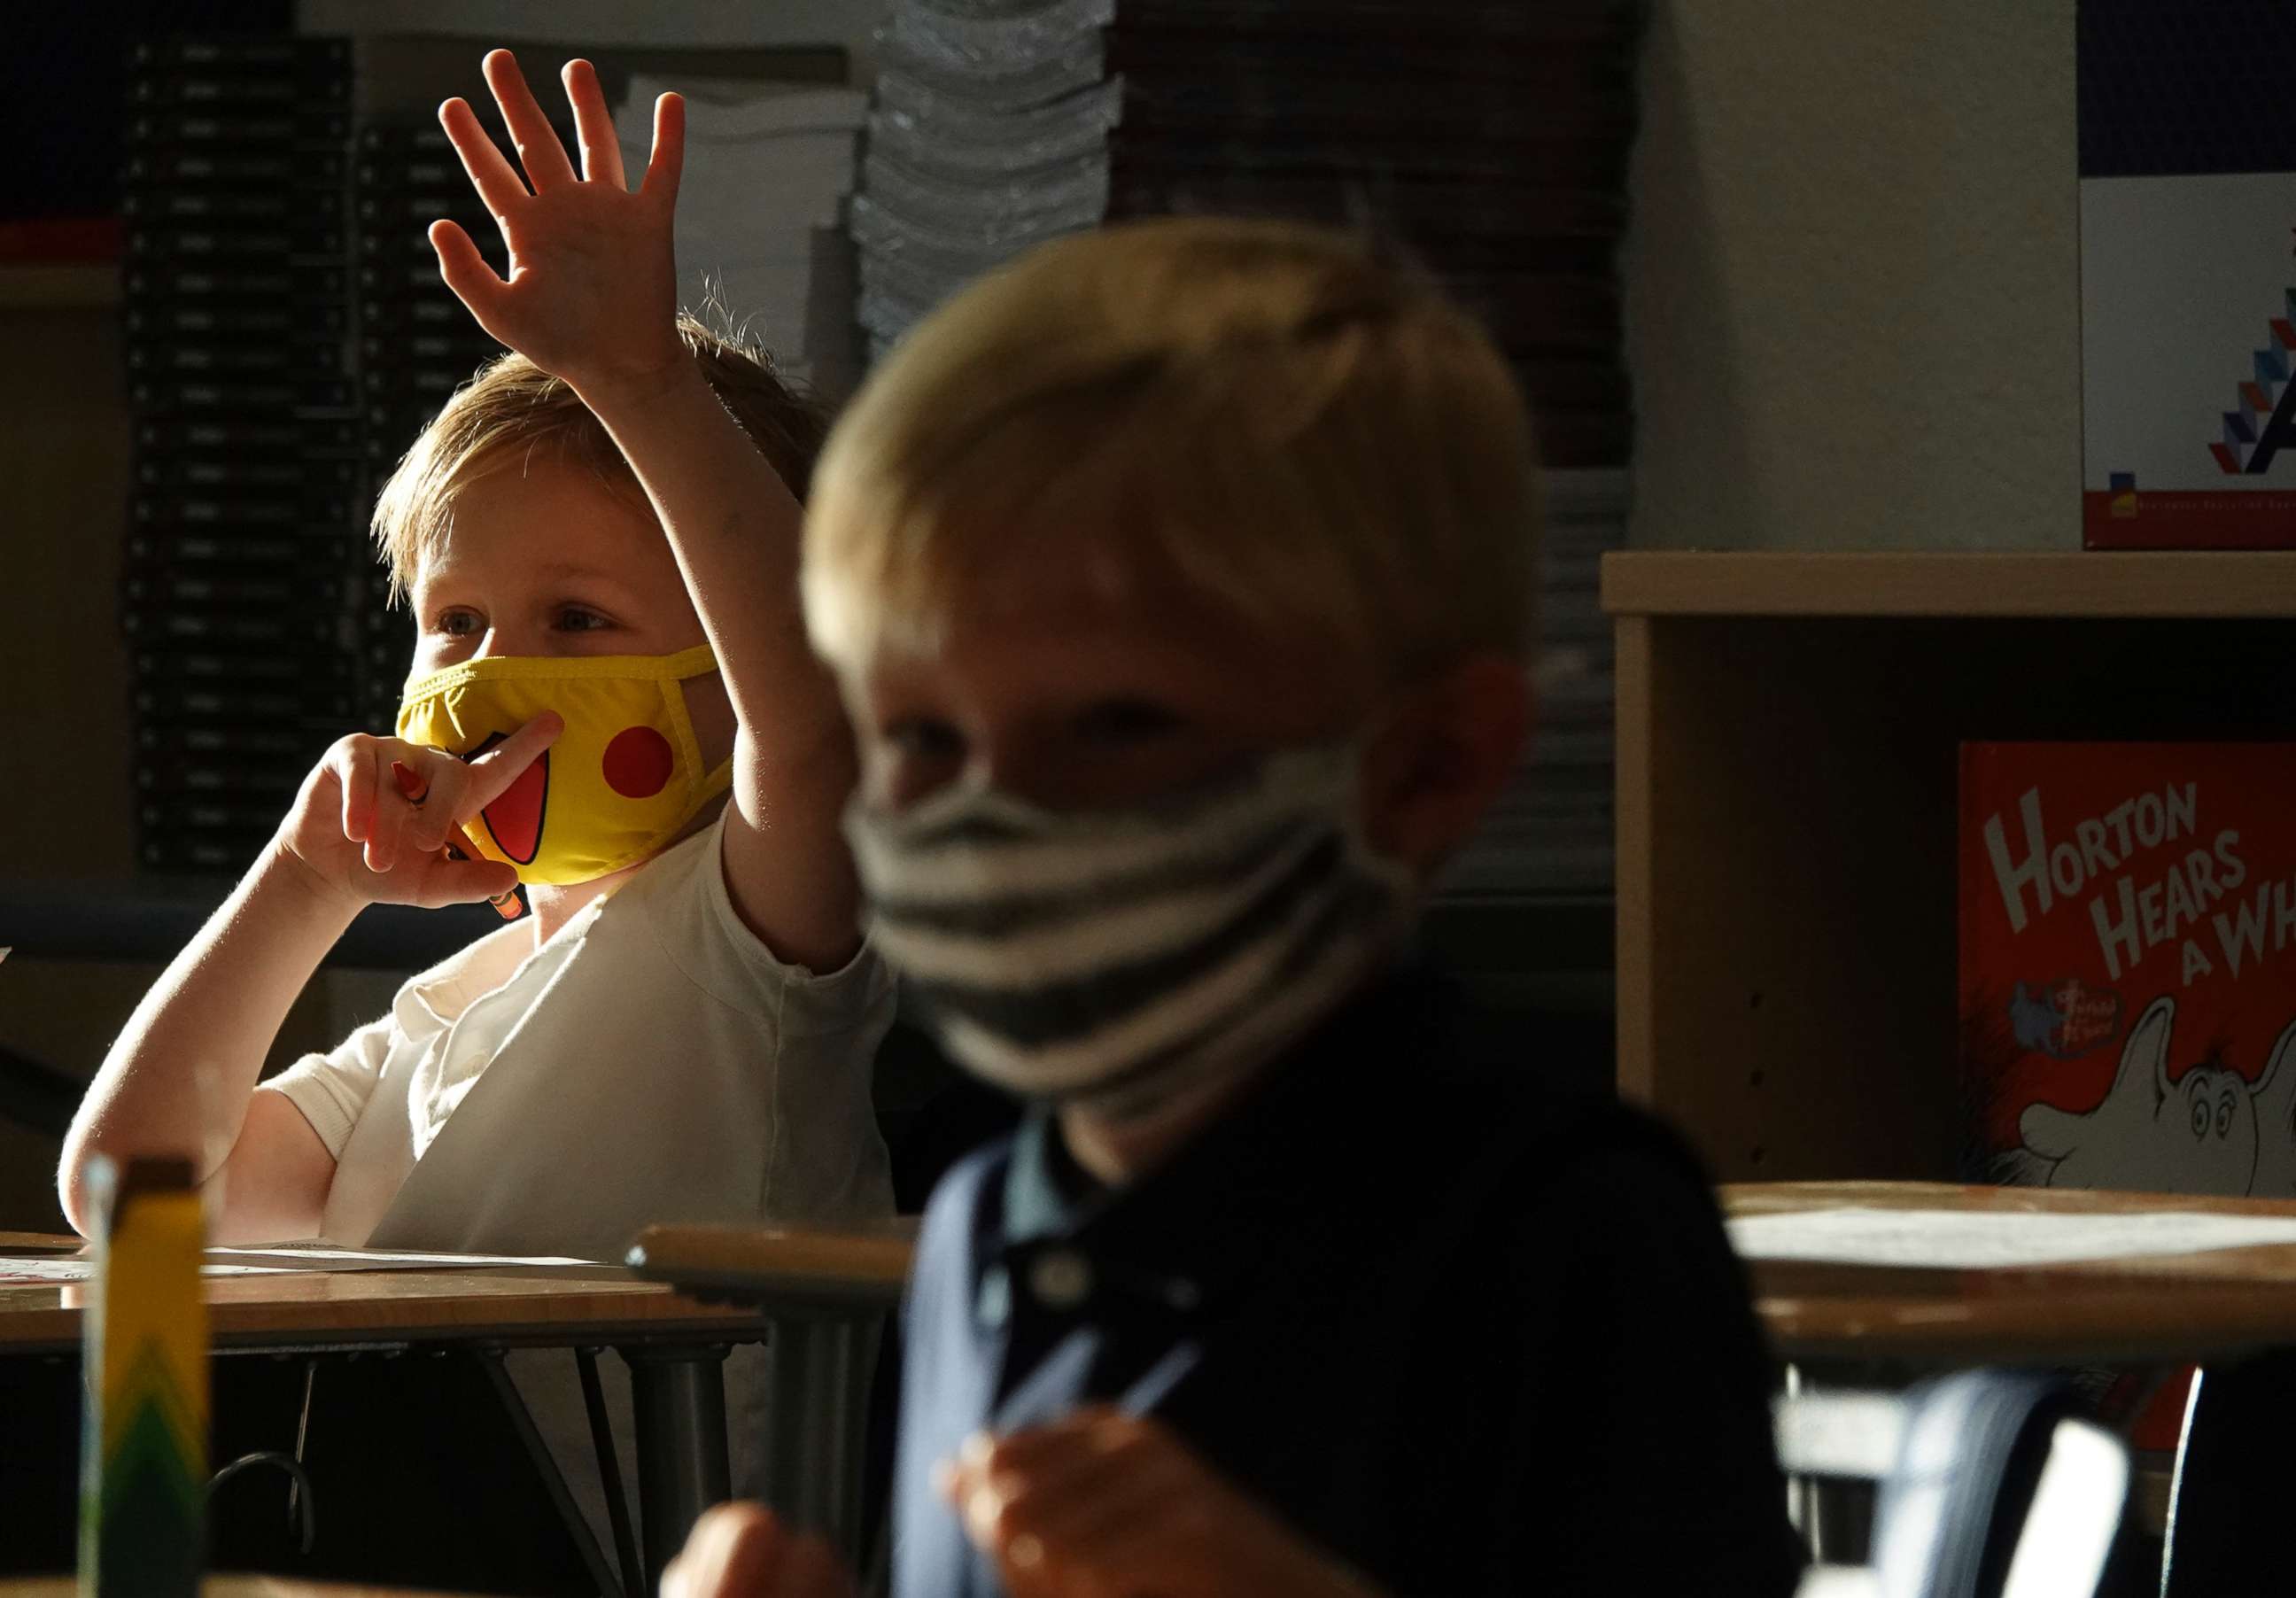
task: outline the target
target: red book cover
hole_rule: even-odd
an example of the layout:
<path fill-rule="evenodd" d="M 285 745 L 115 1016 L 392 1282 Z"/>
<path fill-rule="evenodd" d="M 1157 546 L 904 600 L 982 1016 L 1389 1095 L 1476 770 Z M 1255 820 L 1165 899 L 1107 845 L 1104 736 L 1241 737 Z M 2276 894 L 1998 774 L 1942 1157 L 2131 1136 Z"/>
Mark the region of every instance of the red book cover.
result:
<path fill-rule="evenodd" d="M 1959 1015 L 1975 1175 L 2013 1184 L 2296 1199 L 2296 743 L 2003 742 L 1962 746 L 1959 812 Z M 2174 1446 L 2180 1390 L 2161 1395 L 2137 1430 L 2138 1446 Z"/>
<path fill-rule="evenodd" d="M 1981 1160 L 1993 1178 L 2042 1184 L 2296 1198 L 2296 743 L 1970 743 L 1961 751 L 1960 1016 Z"/>

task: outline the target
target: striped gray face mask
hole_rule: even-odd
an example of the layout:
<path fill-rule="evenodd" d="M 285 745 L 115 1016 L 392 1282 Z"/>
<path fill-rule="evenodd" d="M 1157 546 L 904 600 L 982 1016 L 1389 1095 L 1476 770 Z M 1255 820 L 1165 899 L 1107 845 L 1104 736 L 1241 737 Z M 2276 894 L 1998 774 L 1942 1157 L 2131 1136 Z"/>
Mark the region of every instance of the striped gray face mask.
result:
<path fill-rule="evenodd" d="M 1052 813 L 983 786 L 953 788 L 897 814 L 856 803 L 845 824 L 872 910 L 874 944 L 923 1006 L 949 1055 L 981 1078 L 1023 1095 L 1081 1104 L 1115 1122 L 1158 1118 L 1280 1049 L 1338 1001 L 1400 938 L 1414 889 L 1408 869 L 1370 850 L 1358 825 L 1359 747 L 1352 742 L 1282 751 L 1219 785 L 1136 810 Z"/>

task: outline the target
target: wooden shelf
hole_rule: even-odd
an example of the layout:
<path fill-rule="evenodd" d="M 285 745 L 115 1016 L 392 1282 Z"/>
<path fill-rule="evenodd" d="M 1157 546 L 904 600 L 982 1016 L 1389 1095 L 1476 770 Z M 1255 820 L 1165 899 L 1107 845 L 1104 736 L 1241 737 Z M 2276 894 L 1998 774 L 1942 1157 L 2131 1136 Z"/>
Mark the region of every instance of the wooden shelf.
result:
<path fill-rule="evenodd" d="M 1649 551 L 1608 554 L 1602 561 L 1602 603 L 1613 615 L 1739 617 L 1947 618 L 2220 618 L 2296 617 L 2296 552 L 2145 552 L 1824 553 Z"/>
<path fill-rule="evenodd" d="M 30 308 L 99 308 L 118 305 L 121 299 L 120 272 L 115 265 L 32 266 L 0 264 L 0 310 Z"/>
<path fill-rule="evenodd" d="M 1742 554 L 1651 552 L 1605 557 L 1603 591 L 1617 637 L 1617 1020 L 1619 1087 L 1681 1125 L 1723 1180 L 1964 1177 L 1956 957 L 1959 748 L 1972 740 L 2296 740 L 2296 553 Z"/>

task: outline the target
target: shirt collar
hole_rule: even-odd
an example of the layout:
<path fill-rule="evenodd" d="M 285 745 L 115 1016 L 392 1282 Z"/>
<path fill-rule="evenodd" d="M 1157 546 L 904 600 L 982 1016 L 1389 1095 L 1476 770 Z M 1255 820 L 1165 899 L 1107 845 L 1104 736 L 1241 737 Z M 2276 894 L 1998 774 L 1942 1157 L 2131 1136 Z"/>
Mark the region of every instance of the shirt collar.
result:
<path fill-rule="evenodd" d="M 1014 1137 L 981 1283 L 981 1318 L 999 1324 L 1011 1301 L 1007 1269 L 1053 1248 L 1071 1250 L 1091 1263 L 1095 1278 L 1114 1288 L 1128 1282 L 1171 1305 L 1206 1304 L 1250 1273 L 1258 1263 L 1329 1217 L 1333 1183 L 1352 1184 L 1376 1161 L 1381 1124 L 1398 1065 L 1430 1045 L 1424 1031 L 1437 1018 L 1433 981 L 1406 967 L 1376 980 L 1267 1069 L 1237 1100 L 1160 1165 L 1119 1189 L 1097 1189 L 1068 1154 L 1048 1109 L 1033 1108 Z"/>

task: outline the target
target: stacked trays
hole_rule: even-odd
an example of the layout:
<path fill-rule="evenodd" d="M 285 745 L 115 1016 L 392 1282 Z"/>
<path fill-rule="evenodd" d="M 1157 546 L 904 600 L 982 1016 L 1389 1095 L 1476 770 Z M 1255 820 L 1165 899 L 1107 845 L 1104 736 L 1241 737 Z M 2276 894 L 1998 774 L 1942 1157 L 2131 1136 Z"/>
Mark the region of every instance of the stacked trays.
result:
<path fill-rule="evenodd" d="M 851 201 L 851 225 L 860 264 L 859 319 L 873 361 L 914 323 L 964 283 L 1039 242 L 1096 225 L 1109 204 L 1108 134 L 1118 117 L 1120 86 L 1107 80 L 1101 31 L 1114 12 L 1111 0 L 898 0 L 876 37 L 881 65 L 859 194 Z"/>
<path fill-rule="evenodd" d="M 254 38 L 141 44 L 131 55 L 125 162 L 125 329 L 133 456 L 120 611 L 131 660 L 141 864 L 152 872 L 223 873 L 242 868 L 268 838 L 316 757 L 354 722 L 363 658 L 355 591 L 365 558 L 344 202 L 349 72 L 347 45 L 332 39 Z"/>
<path fill-rule="evenodd" d="M 1272 0 L 1119 0 L 1106 37 L 1106 70 L 1122 82 L 1122 119 L 1109 141 L 1111 217 L 1189 211 L 1293 216 L 1369 228 L 1429 267 L 1493 332 L 1532 400 L 1547 478 L 1548 519 L 1539 570 L 1538 719 L 1533 756 L 1448 884 L 1456 894 L 1607 893 L 1612 860 L 1611 648 L 1595 593 L 1598 556 L 1623 542 L 1631 411 L 1621 338 L 1615 254 L 1626 217 L 1626 171 L 1635 122 L 1634 76 L 1644 10 L 1635 0 L 1337 0 L 1308 9 Z"/>
<path fill-rule="evenodd" d="M 617 119 L 627 177 L 634 187 L 642 181 L 651 152 L 653 106 L 660 94 L 676 86 L 687 101 L 687 146 L 676 221 L 680 303 L 692 309 L 711 310 L 769 348 L 780 373 L 801 383 L 817 379 L 832 390 L 850 385 L 853 364 L 851 275 L 844 264 L 844 208 L 856 179 L 857 136 L 868 108 L 864 93 L 842 86 L 778 84 L 749 79 L 662 79 L 634 76 Z"/>

